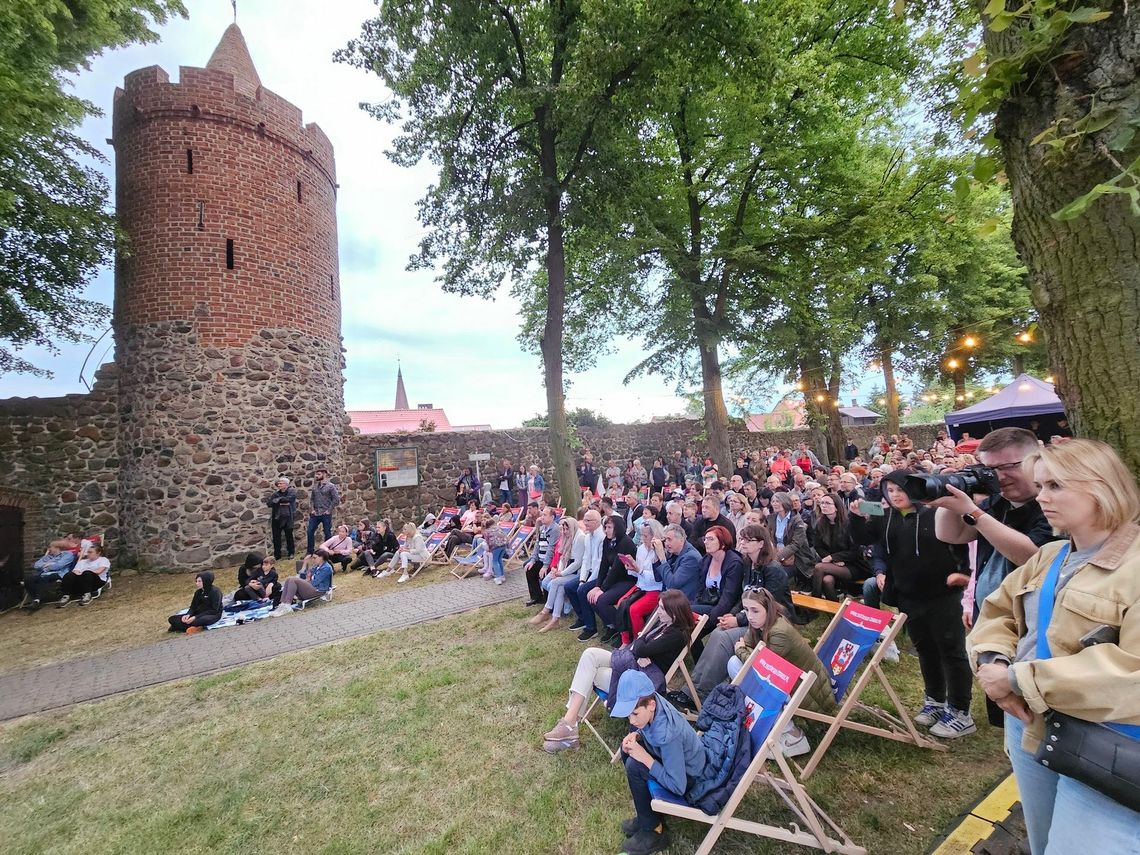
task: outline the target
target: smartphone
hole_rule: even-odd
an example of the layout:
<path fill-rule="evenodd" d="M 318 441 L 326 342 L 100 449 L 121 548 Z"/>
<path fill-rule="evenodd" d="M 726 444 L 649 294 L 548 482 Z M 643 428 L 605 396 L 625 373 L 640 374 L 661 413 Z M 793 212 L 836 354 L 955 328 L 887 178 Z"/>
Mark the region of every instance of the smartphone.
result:
<path fill-rule="evenodd" d="M 1089 647 L 1104 643 L 1115 644 L 1119 643 L 1119 628 L 1102 624 L 1080 638 L 1079 641 L 1082 647 Z"/>
<path fill-rule="evenodd" d="M 881 503 L 867 500 L 860 500 L 859 507 L 860 512 L 866 516 L 883 516 L 885 512 Z"/>

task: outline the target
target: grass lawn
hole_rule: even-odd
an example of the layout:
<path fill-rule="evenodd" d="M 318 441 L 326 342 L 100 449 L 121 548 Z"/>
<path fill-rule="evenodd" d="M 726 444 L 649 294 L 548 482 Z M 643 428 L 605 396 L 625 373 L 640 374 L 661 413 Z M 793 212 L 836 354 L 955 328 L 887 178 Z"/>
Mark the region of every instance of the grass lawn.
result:
<path fill-rule="evenodd" d="M 113 590 L 85 608 L 74 603 L 61 610 L 49 604 L 33 614 L 18 608 L 0 614 L 0 648 L 6 651 L 0 662 L 0 673 L 8 673 L 110 650 L 137 648 L 166 639 L 166 617 L 188 606 L 194 591 L 194 573 L 137 573 L 129 570 L 124 573 L 112 568 Z M 360 572 L 336 573 L 334 599 L 339 603 L 454 579 L 446 567 L 433 564 L 406 583 L 397 586 L 395 575 L 384 579 L 365 578 Z M 227 594 L 237 587 L 237 567 L 216 571 L 217 583 Z M 294 573 L 292 561 L 282 560 L 278 565 L 281 581 Z"/>
<path fill-rule="evenodd" d="M 551 758 L 541 750 L 541 736 L 558 718 L 580 646 L 566 630 L 539 635 L 521 621 L 531 612 L 511 603 L 404 630 L 379 633 L 219 674 L 148 689 L 88 705 L 0 725 L 0 840 L 7 855 L 42 853 L 251 853 L 565 853 L 569 855 L 616 852 L 621 840 L 618 822 L 633 812 L 623 774 L 583 732 L 583 749 Z M 1007 772 L 998 734 L 983 724 L 978 734 L 961 740 L 948 752 L 930 752 L 855 734 L 841 734 L 808 789 L 857 842 L 882 855 L 922 853 L 945 826 Z M 721 853 L 808 852 L 728 831 L 716 848 Z M 916 660 L 908 657 L 889 674 L 909 702 L 920 696 Z M 706 827 L 675 820 L 673 853 L 692 852 Z M 742 808 L 743 816 L 786 819 L 757 788 Z M 616 740 L 623 728 L 611 720 L 607 729 Z"/>

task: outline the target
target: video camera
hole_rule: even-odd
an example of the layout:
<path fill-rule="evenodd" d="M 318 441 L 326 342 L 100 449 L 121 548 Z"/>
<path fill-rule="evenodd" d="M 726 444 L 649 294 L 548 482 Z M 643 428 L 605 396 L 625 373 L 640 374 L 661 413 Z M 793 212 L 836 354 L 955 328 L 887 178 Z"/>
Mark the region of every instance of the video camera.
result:
<path fill-rule="evenodd" d="M 997 472 L 993 469 L 980 464 L 974 464 L 954 473 L 945 475 L 923 474 L 907 474 L 903 488 L 912 501 L 927 502 L 950 495 L 945 486 L 951 485 L 969 495 L 978 494 L 992 495 L 1000 492 L 1000 485 Z"/>

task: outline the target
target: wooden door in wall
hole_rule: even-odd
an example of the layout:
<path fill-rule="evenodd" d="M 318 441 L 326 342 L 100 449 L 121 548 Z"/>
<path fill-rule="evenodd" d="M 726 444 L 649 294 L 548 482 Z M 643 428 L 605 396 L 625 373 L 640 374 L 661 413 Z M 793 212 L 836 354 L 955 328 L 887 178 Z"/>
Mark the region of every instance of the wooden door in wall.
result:
<path fill-rule="evenodd" d="M 22 597 L 22 575 L 24 554 L 23 541 L 24 514 L 22 509 L 0 505 L 0 610 L 6 609 L 18 603 Z"/>

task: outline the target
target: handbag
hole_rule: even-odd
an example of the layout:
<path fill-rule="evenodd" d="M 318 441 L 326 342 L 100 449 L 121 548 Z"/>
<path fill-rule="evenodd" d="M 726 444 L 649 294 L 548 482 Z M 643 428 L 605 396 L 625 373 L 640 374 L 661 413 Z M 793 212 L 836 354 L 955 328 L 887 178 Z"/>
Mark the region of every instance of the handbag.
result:
<path fill-rule="evenodd" d="M 1140 811 L 1140 726 L 1086 721 L 1050 709 L 1045 715 L 1045 734 L 1034 755 L 1035 760 L 1053 771 L 1075 779 L 1134 811 Z M 1064 544 L 1050 568 L 1040 589 L 1037 643 L 1038 660 L 1052 657 L 1046 634 L 1055 604 L 1056 588 L 1061 568 L 1069 551 L 1069 544 Z"/>
<path fill-rule="evenodd" d="M 1080 781 L 1134 811 L 1140 811 L 1140 740 L 1134 739 L 1104 724 L 1089 722 L 1050 709 L 1045 716 L 1045 735 L 1033 758 L 1051 770 Z"/>

